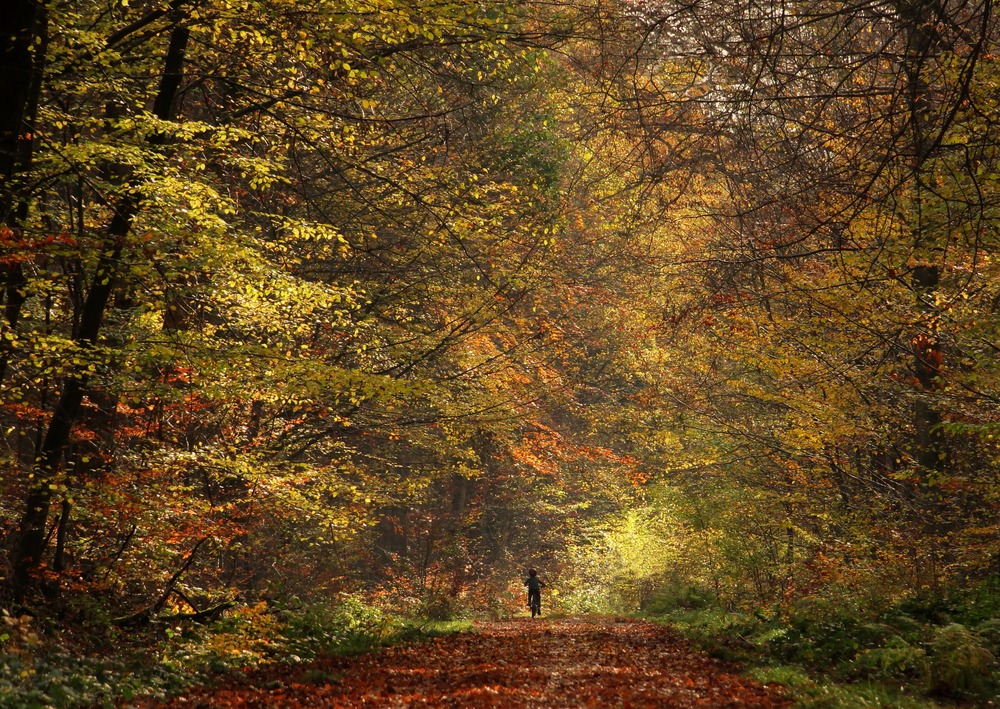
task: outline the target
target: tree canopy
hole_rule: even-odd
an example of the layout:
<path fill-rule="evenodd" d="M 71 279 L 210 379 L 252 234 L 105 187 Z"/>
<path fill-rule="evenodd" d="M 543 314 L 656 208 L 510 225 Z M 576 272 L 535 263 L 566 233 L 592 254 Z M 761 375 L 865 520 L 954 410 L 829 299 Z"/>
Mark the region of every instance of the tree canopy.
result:
<path fill-rule="evenodd" d="M 502 614 L 529 564 L 562 576 L 568 603 L 638 606 L 671 577 L 710 588 L 735 603 L 781 602 L 829 589 L 879 585 L 887 595 L 997 574 L 1000 557 L 998 234 L 998 23 L 989 0 L 750 2 L 648 0 L 466 3 L 419 0 L 10 0 L 0 12 L 0 291 L 1 571 L 4 603 L 27 604 L 91 593 L 123 623 L 147 620 L 176 605 L 198 613 L 235 597 L 322 596 L 359 588 L 438 613 L 461 606 Z"/>

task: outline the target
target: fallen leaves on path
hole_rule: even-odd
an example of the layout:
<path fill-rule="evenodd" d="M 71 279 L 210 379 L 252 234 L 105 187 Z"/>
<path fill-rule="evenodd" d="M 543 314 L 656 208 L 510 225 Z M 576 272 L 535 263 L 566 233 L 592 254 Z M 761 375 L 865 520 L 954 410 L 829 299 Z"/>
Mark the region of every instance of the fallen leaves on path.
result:
<path fill-rule="evenodd" d="M 296 668 L 252 673 L 239 683 L 212 690 L 200 690 L 172 700 L 162 707 L 546 707 L 741 707 L 768 709 L 791 706 L 776 687 L 763 686 L 736 674 L 733 667 L 708 657 L 690 646 L 672 630 L 649 622 L 605 619 L 534 620 L 526 619 L 479 623 L 476 632 L 450 635 L 422 642 L 398 646 L 356 658 L 327 660 Z"/>

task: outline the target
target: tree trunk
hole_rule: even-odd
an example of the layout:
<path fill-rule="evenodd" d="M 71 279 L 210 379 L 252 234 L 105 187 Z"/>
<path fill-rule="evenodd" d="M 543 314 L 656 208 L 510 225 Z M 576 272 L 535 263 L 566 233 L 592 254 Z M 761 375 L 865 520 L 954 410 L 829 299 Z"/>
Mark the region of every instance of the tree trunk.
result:
<path fill-rule="evenodd" d="M 0 8 L 0 96 L 4 97 L 0 105 L 0 177 L 3 181 L 0 191 L 0 214 L 6 224 L 17 200 L 11 188 L 11 180 L 22 165 L 26 150 L 30 152 L 31 138 L 25 119 L 33 113 L 31 106 L 41 60 L 35 53 L 36 42 L 44 35 L 45 17 L 44 3 L 37 0 L 6 0 Z"/>
<path fill-rule="evenodd" d="M 923 260 L 912 270 L 911 281 L 918 310 L 933 324 L 933 297 L 940 285 L 940 266 L 935 261 L 938 255 L 933 243 L 933 235 L 927 232 L 935 227 L 926 223 L 921 209 L 925 188 L 925 166 L 937 151 L 937 127 L 935 120 L 935 105 L 924 72 L 942 42 L 935 28 L 945 9 L 933 0 L 899 0 L 896 4 L 900 17 L 906 24 L 907 47 L 903 67 L 907 80 L 914 204 L 917 211 L 912 234 L 914 253 Z M 914 438 L 914 458 L 925 472 L 943 470 L 945 458 L 945 443 L 940 431 L 941 416 L 933 400 L 943 356 L 936 326 L 930 324 L 915 335 L 913 346 L 913 369 L 919 390 L 913 412 Z"/>
<path fill-rule="evenodd" d="M 0 97 L 4 97 L 0 104 L 0 222 L 3 226 L 2 240 L 17 240 L 27 209 L 27 195 L 20 194 L 16 178 L 30 167 L 34 143 L 34 125 L 40 93 L 47 34 L 47 15 L 44 0 L 6 0 L 0 7 Z M 24 288 L 26 281 L 22 265 L 18 260 L 1 265 L 5 326 L 13 329 L 17 324 L 26 298 Z M 11 354 L 10 341 L 0 337 L 0 383 L 4 379 Z"/>
<path fill-rule="evenodd" d="M 943 359 L 938 333 L 931 329 L 918 333 L 914 346 L 914 374 L 921 391 L 914 407 L 915 458 L 924 471 L 939 471 L 943 469 L 946 457 L 945 442 L 940 429 L 941 415 L 932 400 L 939 383 L 939 372 Z M 914 268 L 913 281 L 919 308 L 926 310 L 931 307 L 927 302 L 938 288 L 940 280 L 940 268 L 935 265 L 925 265 Z"/>

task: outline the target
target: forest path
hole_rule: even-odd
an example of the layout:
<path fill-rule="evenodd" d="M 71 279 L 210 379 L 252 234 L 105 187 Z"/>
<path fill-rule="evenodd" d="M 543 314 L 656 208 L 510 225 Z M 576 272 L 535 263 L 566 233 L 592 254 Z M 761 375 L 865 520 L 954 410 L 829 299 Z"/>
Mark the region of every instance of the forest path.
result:
<path fill-rule="evenodd" d="M 781 697 L 779 688 L 763 686 L 736 674 L 733 667 L 695 650 L 673 630 L 647 621 L 596 619 L 523 619 L 478 623 L 475 632 L 454 634 L 394 647 L 353 658 L 332 659 L 297 668 L 254 672 L 239 683 L 212 690 L 199 690 L 174 700 L 166 706 L 179 707 L 544 707 L 788 707 L 791 703 Z"/>

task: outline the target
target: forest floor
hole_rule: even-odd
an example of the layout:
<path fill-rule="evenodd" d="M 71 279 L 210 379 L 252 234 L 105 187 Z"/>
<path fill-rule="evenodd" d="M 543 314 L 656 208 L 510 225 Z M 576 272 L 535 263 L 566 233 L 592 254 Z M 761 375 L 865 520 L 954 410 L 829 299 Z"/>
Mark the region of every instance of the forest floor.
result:
<path fill-rule="evenodd" d="M 547 620 L 523 618 L 505 621 L 478 623 L 474 632 L 465 632 L 395 646 L 351 658 L 335 658 L 298 666 L 260 669 L 226 681 L 217 687 L 193 690 L 164 704 L 134 703 L 132 707 L 399 707 L 422 706 L 457 707 L 727 707 L 770 708 L 791 706 L 778 686 L 765 686 L 740 676 L 735 666 L 711 658 L 687 643 L 675 630 L 649 622 L 603 618 Z"/>

